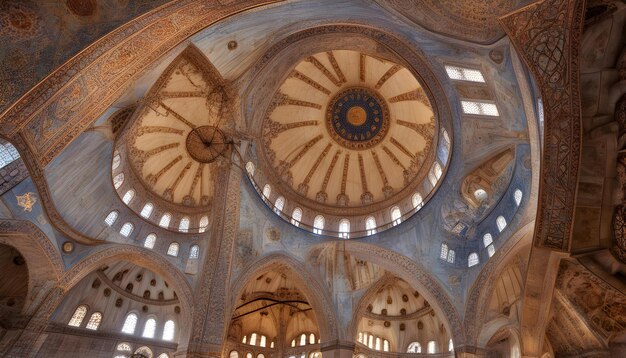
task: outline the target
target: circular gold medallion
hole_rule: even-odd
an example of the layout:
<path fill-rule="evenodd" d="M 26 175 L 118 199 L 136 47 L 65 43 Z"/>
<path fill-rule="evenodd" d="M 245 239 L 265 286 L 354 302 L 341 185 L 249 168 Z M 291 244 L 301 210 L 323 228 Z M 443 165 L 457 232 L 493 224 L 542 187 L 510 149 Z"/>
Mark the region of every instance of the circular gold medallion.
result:
<path fill-rule="evenodd" d="M 348 122 L 354 126 L 360 126 L 364 124 L 366 120 L 367 116 L 367 115 L 364 109 L 360 106 L 354 106 L 350 108 L 349 109 L 347 113 L 347 118 Z"/>

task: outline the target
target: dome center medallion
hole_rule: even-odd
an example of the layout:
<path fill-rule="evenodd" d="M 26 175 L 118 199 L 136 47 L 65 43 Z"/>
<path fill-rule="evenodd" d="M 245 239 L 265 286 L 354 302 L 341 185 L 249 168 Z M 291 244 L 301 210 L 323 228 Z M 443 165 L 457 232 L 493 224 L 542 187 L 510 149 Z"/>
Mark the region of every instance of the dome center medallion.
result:
<path fill-rule="evenodd" d="M 329 133 L 334 140 L 344 147 L 356 150 L 363 150 L 371 148 L 380 142 L 385 136 L 389 128 L 389 109 L 383 97 L 374 90 L 362 87 L 352 87 L 343 90 L 336 94 L 329 102 L 326 113 L 326 124 Z"/>

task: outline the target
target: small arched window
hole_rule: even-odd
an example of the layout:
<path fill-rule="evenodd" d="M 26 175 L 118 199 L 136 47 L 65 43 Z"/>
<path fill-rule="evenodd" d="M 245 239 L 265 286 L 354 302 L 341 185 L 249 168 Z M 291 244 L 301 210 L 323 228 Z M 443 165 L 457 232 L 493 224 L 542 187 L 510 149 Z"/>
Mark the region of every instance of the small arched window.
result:
<path fill-rule="evenodd" d="M 523 194 L 521 190 L 520 189 L 516 189 L 514 193 L 514 199 L 517 206 L 519 206 L 521 203 L 523 196 Z"/>
<path fill-rule="evenodd" d="M 121 162 L 121 158 L 120 154 L 116 151 L 113 158 L 112 163 L 112 170 L 114 170 L 118 168 Z"/>
<path fill-rule="evenodd" d="M 385 339 L 383 342 L 383 351 L 385 352 L 389 352 L 389 341 Z"/>
<path fill-rule="evenodd" d="M 105 219 L 105 223 L 109 226 L 111 226 L 114 224 L 118 217 L 118 212 L 116 211 L 111 211 L 107 216 Z"/>
<path fill-rule="evenodd" d="M 16 159 L 20 158 L 20 156 L 18 152 L 14 146 L 10 143 L 6 143 L 4 144 L 0 144 L 0 168 L 2 168 L 16 160 Z"/>
<path fill-rule="evenodd" d="M 247 344 L 247 337 L 245 334 L 242 340 L 242 343 L 245 344 Z"/>
<path fill-rule="evenodd" d="M 169 320 L 165 323 L 162 338 L 163 340 L 170 341 L 174 339 L 175 329 L 175 325 L 174 321 L 170 320 Z"/>
<path fill-rule="evenodd" d="M 119 189 L 123 183 L 124 181 L 124 173 L 120 173 L 114 177 L 113 180 L 114 185 L 115 189 Z"/>
<path fill-rule="evenodd" d="M 350 223 L 349 220 L 345 219 L 342 219 L 339 224 L 339 237 L 342 238 L 346 239 L 349 238 L 350 227 Z"/>
<path fill-rule="evenodd" d="M 151 349 L 145 346 L 139 348 L 133 353 L 136 355 L 140 355 L 148 358 L 152 358 L 153 357 L 153 353 Z"/>
<path fill-rule="evenodd" d="M 449 148 L 451 143 L 449 135 L 446 129 L 444 128 L 443 127 L 442 132 L 443 142 L 446 147 Z"/>
<path fill-rule="evenodd" d="M 321 215 L 317 215 L 314 220 L 313 227 L 314 227 L 313 232 L 316 234 L 321 235 L 323 231 L 324 227 L 325 221 L 324 217 Z"/>
<path fill-rule="evenodd" d="M 280 214 L 284 208 L 285 200 L 283 196 L 279 196 L 276 200 L 274 204 L 274 210 L 276 214 Z"/>
<path fill-rule="evenodd" d="M 239 354 L 238 352 L 233 350 L 233 351 L 230 352 L 229 357 L 230 358 L 239 358 Z"/>
<path fill-rule="evenodd" d="M 199 246 L 197 245 L 193 245 L 190 250 L 189 259 L 198 259 L 199 255 Z"/>
<path fill-rule="evenodd" d="M 131 334 L 135 333 L 135 328 L 138 320 L 138 316 L 134 313 L 129 313 L 131 314 L 128 314 L 124 322 L 122 329 L 122 333 Z"/>
<path fill-rule="evenodd" d="M 507 224 L 506 220 L 503 216 L 499 216 L 496 220 L 497 226 L 499 231 L 501 232 L 506 228 Z"/>
<path fill-rule="evenodd" d="M 180 222 L 179 225 L 179 232 L 186 233 L 188 232 L 190 221 L 188 217 L 183 217 Z"/>
<path fill-rule="evenodd" d="M 208 227 L 208 217 L 206 216 L 202 216 L 199 223 L 199 233 L 205 233 Z"/>
<path fill-rule="evenodd" d="M 250 337 L 250 341 L 249 344 L 255 346 L 257 342 L 256 343 L 257 339 L 257 335 L 256 333 L 252 333 Z"/>
<path fill-rule="evenodd" d="M 77 327 L 81 327 L 80 326 L 87 312 L 87 306 L 83 305 L 79 305 L 76 309 L 69 322 L 68 323 L 69 326 Z"/>
<path fill-rule="evenodd" d="M 132 223 L 128 222 L 124 224 L 120 230 L 120 234 L 124 236 L 124 237 L 128 237 L 132 232 L 134 228 Z"/>
<path fill-rule="evenodd" d="M 477 253 L 471 253 L 468 257 L 468 267 L 472 267 L 478 264 L 479 262 L 479 258 Z"/>
<path fill-rule="evenodd" d="M 448 350 L 449 352 L 453 352 L 454 351 L 454 347 L 452 339 L 450 339 L 448 343 Z"/>
<path fill-rule="evenodd" d="M 174 242 L 170 244 L 167 251 L 167 255 L 175 257 L 178 255 L 179 249 L 179 244 L 175 242 Z"/>
<path fill-rule="evenodd" d="M 102 314 L 100 312 L 96 312 L 91 315 L 89 320 L 86 326 L 87 329 L 93 330 L 97 330 L 101 322 L 102 318 Z"/>
<path fill-rule="evenodd" d="M 448 254 L 448 246 L 446 243 L 442 243 L 441 246 L 440 254 L 440 258 L 443 260 L 447 260 Z"/>
<path fill-rule="evenodd" d="M 124 343 L 119 343 L 116 348 L 117 351 L 124 352 L 128 352 L 132 351 L 132 348 L 129 343 L 128 343 L 122 342 Z"/>
<path fill-rule="evenodd" d="M 141 216 L 145 218 L 149 218 L 152 212 L 154 207 L 152 203 L 146 203 L 142 209 L 140 213 Z"/>
<path fill-rule="evenodd" d="M 122 199 L 125 204 L 128 205 L 134 197 L 135 196 L 135 192 L 132 188 L 125 193 L 125 194 Z"/>
<path fill-rule="evenodd" d="M 412 202 L 414 209 L 418 210 L 422 208 L 423 204 L 423 199 L 420 193 L 415 193 L 412 197 Z"/>
<path fill-rule="evenodd" d="M 381 346 L 381 339 L 380 337 L 376 337 L 375 344 L 375 350 L 376 350 L 380 351 L 382 347 Z"/>
<path fill-rule="evenodd" d="M 146 248 L 153 249 L 156 241 L 156 234 L 152 233 L 148 235 L 147 235 L 144 241 L 144 247 Z"/>
<path fill-rule="evenodd" d="M 315 335 L 316 334 L 312 333 L 309 336 L 309 344 L 315 344 L 316 342 Z"/>
<path fill-rule="evenodd" d="M 474 196 L 478 202 L 483 202 L 487 200 L 488 199 L 488 195 L 486 191 L 484 189 L 480 188 L 476 190 L 475 189 Z"/>
<path fill-rule="evenodd" d="M 486 247 L 490 245 L 493 241 L 492 235 L 489 233 L 485 233 L 483 237 L 483 241 L 484 247 Z"/>
<path fill-rule="evenodd" d="M 374 217 L 372 216 L 371 216 L 367 218 L 365 223 L 367 234 L 367 235 L 371 235 L 376 234 L 376 221 Z"/>
<path fill-rule="evenodd" d="M 255 164 L 250 161 L 248 162 L 247 162 L 245 167 L 247 172 L 249 176 L 254 176 L 255 170 Z"/>
<path fill-rule="evenodd" d="M 247 354 L 246 352 L 246 358 L 253 358 L 253 357 L 252 353 L 248 352 Z"/>
<path fill-rule="evenodd" d="M 262 335 L 261 334 L 260 339 L 259 346 L 262 347 L 266 347 L 266 343 L 267 339 L 266 336 Z"/>
<path fill-rule="evenodd" d="M 271 193 L 271 186 L 268 184 L 266 184 L 263 189 L 262 193 L 265 199 L 269 199 L 269 197 Z"/>
<path fill-rule="evenodd" d="M 297 207 L 293 210 L 292 214 L 292 216 L 291 223 L 295 226 L 299 226 L 300 223 L 302 218 L 302 209 L 298 207 Z"/>
<path fill-rule="evenodd" d="M 259 353 L 256 358 L 265 358 L 264 354 L 260 353 Z"/>
<path fill-rule="evenodd" d="M 164 353 L 162 353 L 156 358 L 169 358 L 168 354 Z"/>
<path fill-rule="evenodd" d="M 307 341 L 307 339 L 306 334 L 302 333 L 300 337 L 299 346 L 305 346 Z"/>
<path fill-rule="evenodd" d="M 154 338 L 155 333 L 156 329 L 156 320 L 153 318 L 149 318 L 146 322 L 144 328 L 144 330 L 142 336 L 146 338 Z"/>
<path fill-rule="evenodd" d="M 369 335 L 368 338 L 368 347 L 371 349 L 373 349 L 374 345 L 374 337 L 373 335 Z"/>
<path fill-rule="evenodd" d="M 164 228 L 168 228 L 170 223 L 171 218 L 171 214 L 170 213 L 167 213 L 163 214 L 158 225 Z"/>
<path fill-rule="evenodd" d="M 491 257 L 495 254 L 495 248 L 493 244 L 487 247 L 487 251 L 490 258 Z"/>
<path fill-rule="evenodd" d="M 427 352 L 428 354 L 432 354 L 436 353 L 436 342 L 434 341 L 429 341 L 427 347 Z"/>
<path fill-rule="evenodd" d="M 393 226 L 395 226 L 401 223 L 401 217 L 402 215 L 399 207 L 398 206 L 394 206 L 391 210 L 391 218 Z"/>
<path fill-rule="evenodd" d="M 450 249 L 448 252 L 447 262 L 452 263 L 456 262 L 455 261 L 455 251 Z"/>
<path fill-rule="evenodd" d="M 413 343 L 409 344 L 407 351 L 407 353 L 421 353 L 422 347 L 421 349 L 421 344 L 418 342 L 411 342 Z"/>

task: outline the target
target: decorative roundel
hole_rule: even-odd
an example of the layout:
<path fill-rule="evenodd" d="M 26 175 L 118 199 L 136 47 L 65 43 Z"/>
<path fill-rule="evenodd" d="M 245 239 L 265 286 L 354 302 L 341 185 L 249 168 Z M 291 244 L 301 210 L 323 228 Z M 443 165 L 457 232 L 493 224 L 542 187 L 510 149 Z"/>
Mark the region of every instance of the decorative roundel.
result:
<path fill-rule="evenodd" d="M 227 150 L 226 138 L 222 131 L 213 126 L 200 126 L 189 132 L 186 141 L 186 148 L 191 157 L 197 161 L 203 163 L 211 163 Z"/>
<path fill-rule="evenodd" d="M 361 150 L 369 149 L 379 143 L 386 136 L 389 126 L 389 109 L 384 99 L 376 91 L 361 87 L 351 87 L 336 94 L 329 103 L 326 114 L 326 126 L 332 138 L 342 146 L 350 149 Z"/>

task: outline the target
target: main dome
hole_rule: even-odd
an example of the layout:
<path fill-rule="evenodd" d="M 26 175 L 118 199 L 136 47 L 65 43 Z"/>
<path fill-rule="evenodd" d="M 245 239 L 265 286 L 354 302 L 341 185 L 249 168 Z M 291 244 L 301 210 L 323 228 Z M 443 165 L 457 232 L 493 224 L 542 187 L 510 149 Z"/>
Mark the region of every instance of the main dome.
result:
<path fill-rule="evenodd" d="M 289 191 L 311 206 L 341 209 L 347 209 L 390 201 L 412 194 L 434 161 L 434 145 L 437 133 L 435 116 L 425 89 L 408 69 L 396 63 L 351 50 L 335 50 L 315 54 L 300 61 L 278 88 L 269 106 L 263 126 L 263 151 L 270 174 L 267 179 L 289 196 Z"/>

